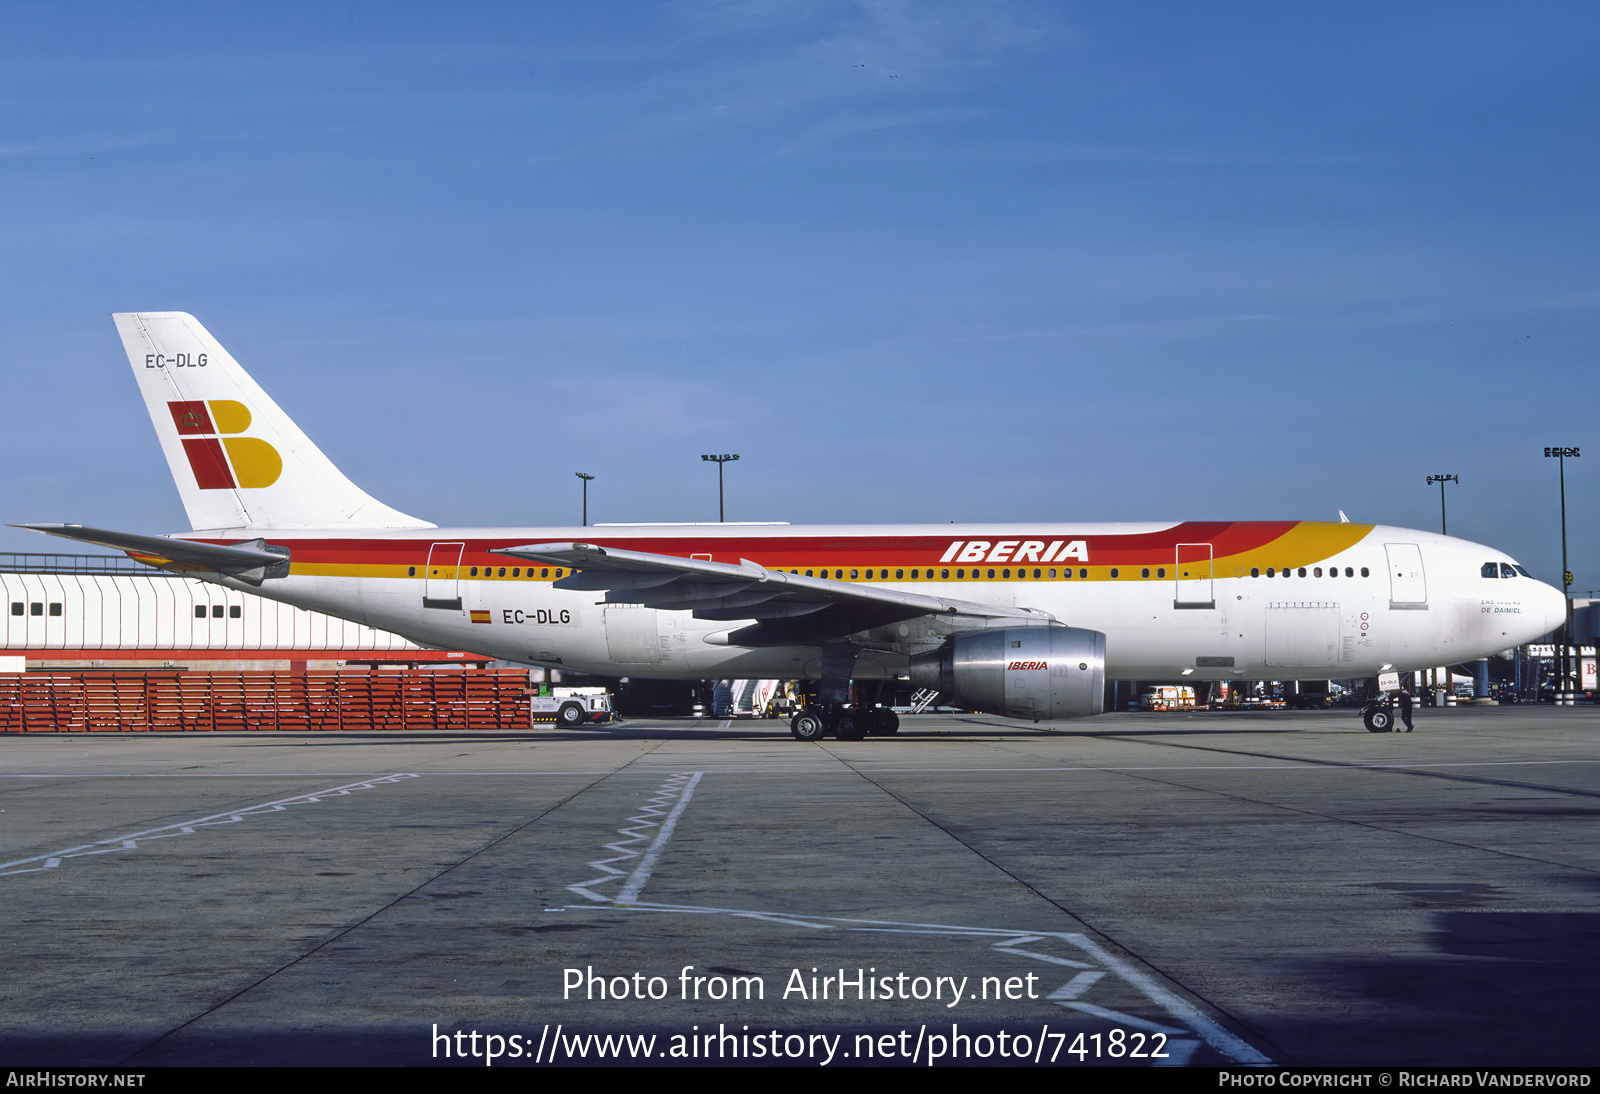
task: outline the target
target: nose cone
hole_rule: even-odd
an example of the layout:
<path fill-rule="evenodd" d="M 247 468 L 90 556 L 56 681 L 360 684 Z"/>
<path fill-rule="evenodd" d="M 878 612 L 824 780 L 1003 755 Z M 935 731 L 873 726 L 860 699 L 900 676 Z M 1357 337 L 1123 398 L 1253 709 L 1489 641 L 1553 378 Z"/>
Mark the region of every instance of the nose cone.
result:
<path fill-rule="evenodd" d="M 1529 641 L 1565 626 L 1567 614 L 1567 601 L 1561 590 L 1547 584 L 1540 582 L 1533 598 L 1534 609 L 1536 618 L 1542 617 L 1541 630 L 1536 634 L 1531 635 L 1524 641 Z"/>

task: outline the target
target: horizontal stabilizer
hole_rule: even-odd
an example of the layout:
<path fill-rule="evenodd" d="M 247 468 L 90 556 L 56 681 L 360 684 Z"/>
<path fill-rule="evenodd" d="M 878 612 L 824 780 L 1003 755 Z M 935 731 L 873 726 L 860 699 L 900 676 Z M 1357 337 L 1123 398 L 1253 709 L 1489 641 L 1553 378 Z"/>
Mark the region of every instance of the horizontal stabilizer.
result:
<path fill-rule="evenodd" d="M 14 526 L 125 552 L 136 560 L 158 568 L 178 571 L 221 573 L 258 586 L 266 579 L 287 576 L 289 565 L 288 548 L 269 546 L 261 539 L 230 545 L 219 545 L 100 529 L 73 524 L 23 524 Z"/>

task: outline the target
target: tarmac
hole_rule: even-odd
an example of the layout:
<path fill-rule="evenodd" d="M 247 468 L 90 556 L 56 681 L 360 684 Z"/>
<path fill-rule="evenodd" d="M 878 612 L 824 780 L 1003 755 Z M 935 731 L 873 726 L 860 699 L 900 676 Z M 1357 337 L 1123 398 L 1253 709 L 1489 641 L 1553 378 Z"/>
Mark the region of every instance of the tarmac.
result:
<path fill-rule="evenodd" d="M 1116 714 L 1050 728 L 983 716 L 907 715 L 896 738 L 800 744 L 780 722 L 632 721 L 618 727 L 487 734 L 187 734 L 0 737 L 0 1063 L 21 1066 L 747 1064 L 979 1066 L 1384 1065 L 1594 1065 L 1600 1057 L 1591 1022 L 1600 974 L 1600 710 L 1515 707 L 1417 710 L 1415 734 L 1367 734 L 1354 711 Z"/>

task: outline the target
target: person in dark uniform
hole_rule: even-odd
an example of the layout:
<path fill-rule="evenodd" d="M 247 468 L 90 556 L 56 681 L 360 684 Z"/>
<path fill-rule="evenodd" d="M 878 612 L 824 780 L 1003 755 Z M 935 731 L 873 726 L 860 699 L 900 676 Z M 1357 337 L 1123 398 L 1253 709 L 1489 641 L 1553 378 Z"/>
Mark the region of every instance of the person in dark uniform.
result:
<path fill-rule="evenodd" d="M 1398 695 L 1401 719 L 1405 727 L 1405 732 L 1412 732 L 1414 727 L 1412 722 L 1413 700 L 1408 689 L 1402 688 Z"/>

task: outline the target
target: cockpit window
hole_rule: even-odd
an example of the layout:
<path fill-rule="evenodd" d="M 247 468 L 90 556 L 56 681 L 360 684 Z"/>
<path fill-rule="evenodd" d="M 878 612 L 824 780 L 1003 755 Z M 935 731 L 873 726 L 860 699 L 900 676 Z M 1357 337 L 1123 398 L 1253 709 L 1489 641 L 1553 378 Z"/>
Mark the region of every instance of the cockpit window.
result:
<path fill-rule="evenodd" d="M 1518 575 L 1516 569 L 1512 564 L 1502 562 L 1500 565 L 1501 578 L 1512 578 Z"/>
<path fill-rule="evenodd" d="M 1533 576 L 1526 568 L 1519 564 L 1515 564 L 1514 567 L 1517 573 L 1527 577 L 1532 578 Z"/>
<path fill-rule="evenodd" d="M 1483 564 L 1481 568 L 1481 576 L 1484 578 L 1499 578 L 1499 564 L 1492 561 Z"/>

